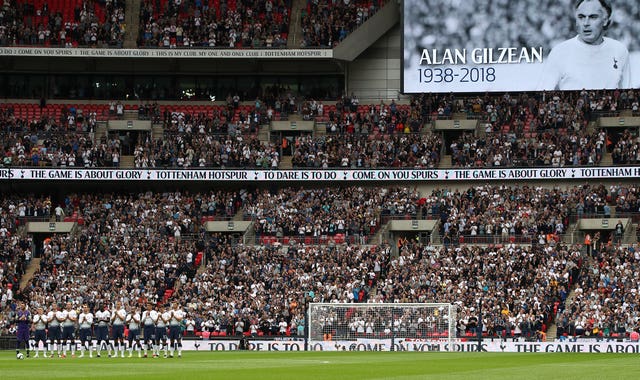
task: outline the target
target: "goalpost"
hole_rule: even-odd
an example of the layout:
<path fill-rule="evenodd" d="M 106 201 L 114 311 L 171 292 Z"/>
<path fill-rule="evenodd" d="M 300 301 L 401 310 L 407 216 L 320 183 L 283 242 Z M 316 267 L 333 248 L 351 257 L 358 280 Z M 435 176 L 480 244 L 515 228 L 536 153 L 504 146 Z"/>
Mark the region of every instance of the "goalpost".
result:
<path fill-rule="evenodd" d="M 448 343 L 449 347 L 456 337 L 457 305 L 445 303 L 310 303 L 308 310 L 308 342 L 311 350 L 368 350 L 393 351 L 415 349 L 417 343 L 432 343 L 437 342 Z"/>

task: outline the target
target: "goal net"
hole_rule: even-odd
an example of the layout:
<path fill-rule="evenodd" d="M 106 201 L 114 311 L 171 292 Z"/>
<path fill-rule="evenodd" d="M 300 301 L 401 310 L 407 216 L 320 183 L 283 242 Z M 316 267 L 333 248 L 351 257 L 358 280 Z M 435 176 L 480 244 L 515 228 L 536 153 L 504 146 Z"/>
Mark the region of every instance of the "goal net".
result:
<path fill-rule="evenodd" d="M 311 303 L 308 310 L 308 341 L 312 350 L 360 350 L 393 351 L 408 350 L 416 347 L 415 342 L 429 343 L 446 342 L 449 346 L 456 337 L 456 324 L 457 318 L 455 305 L 442 303 L 361 303 Z"/>

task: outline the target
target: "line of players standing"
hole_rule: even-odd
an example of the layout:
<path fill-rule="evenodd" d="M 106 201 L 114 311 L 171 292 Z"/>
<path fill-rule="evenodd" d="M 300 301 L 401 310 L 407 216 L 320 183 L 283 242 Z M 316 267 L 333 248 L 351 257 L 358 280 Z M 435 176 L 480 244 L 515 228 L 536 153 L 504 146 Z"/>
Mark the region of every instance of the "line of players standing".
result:
<path fill-rule="evenodd" d="M 109 357 L 125 357 L 125 351 L 128 351 L 128 357 L 132 357 L 133 351 L 137 351 L 138 357 L 147 357 L 149 350 L 155 359 L 164 350 L 164 357 L 174 357 L 175 350 L 180 358 L 182 353 L 182 324 L 185 314 L 181 307 L 176 303 L 164 306 L 163 310 L 157 310 L 153 304 L 149 303 L 144 311 L 138 306 L 132 308 L 126 307 L 120 302 L 116 302 L 112 312 L 107 304 L 93 314 L 87 305 L 83 305 L 82 310 L 75 310 L 70 302 L 63 310 L 55 303 L 47 313 L 40 307 L 33 316 L 23 303 L 19 304 L 16 315 L 17 321 L 17 345 L 16 350 L 19 358 L 20 348 L 24 344 L 28 358 L 32 349 L 36 352 L 34 357 L 38 357 L 42 351 L 45 357 L 66 357 L 69 351 L 74 358 L 77 348 L 77 339 L 80 340 L 80 357 L 84 357 L 86 350 L 92 358 L 94 350 L 97 357 L 101 357 L 102 351 L 106 350 Z M 125 339 L 125 326 L 129 328 Z"/>

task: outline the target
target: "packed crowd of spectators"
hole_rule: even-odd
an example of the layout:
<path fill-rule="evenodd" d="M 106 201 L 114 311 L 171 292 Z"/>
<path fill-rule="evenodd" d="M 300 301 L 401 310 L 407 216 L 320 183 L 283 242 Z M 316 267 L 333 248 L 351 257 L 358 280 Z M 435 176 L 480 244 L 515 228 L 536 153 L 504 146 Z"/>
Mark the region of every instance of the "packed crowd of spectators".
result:
<path fill-rule="evenodd" d="M 512 95 L 508 93 L 496 96 L 486 95 L 456 101 L 451 99 L 440 103 L 436 112 L 440 116 L 445 116 L 454 112 L 464 112 L 469 117 L 478 118 L 488 123 L 486 132 L 512 132 L 518 135 L 548 131 L 577 131 L 585 129 L 588 122 L 601 115 L 617 116 L 621 110 L 631 110 L 638 99 L 638 95 L 635 90 L 593 91 L 582 90 L 573 92 L 523 93 Z"/>
<path fill-rule="evenodd" d="M 436 118 L 447 118 L 457 112 L 464 112 L 468 117 L 477 118 L 485 123 L 485 137 L 477 137 L 472 134 L 465 134 L 450 143 L 448 147 L 452 157 L 452 165 L 462 167 L 515 166 L 550 166 L 554 167 L 599 165 L 606 151 L 611 153 L 615 163 L 635 163 L 634 139 L 627 130 L 619 137 L 603 128 L 590 133 L 586 132 L 588 123 L 599 116 L 617 116 L 621 110 L 630 110 L 633 114 L 638 108 L 638 95 L 635 90 L 621 91 L 582 91 L 577 92 L 528 94 L 492 96 L 488 95 L 465 99 L 419 97 L 413 101 L 413 107 L 421 107 Z"/>
<path fill-rule="evenodd" d="M 1 165 L 5 167 L 16 166 L 25 166 L 38 167 L 42 166 L 55 167 L 83 167 L 87 168 L 104 167 L 118 167 L 120 162 L 120 139 L 116 137 L 108 138 L 103 136 L 98 143 L 94 143 L 91 134 L 85 133 L 62 132 L 49 134 L 34 132 L 27 133 L 13 132 L 0 132 L 0 137 L 3 141 L 4 150 Z"/>
<path fill-rule="evenodd" d="M 15 299 L 22 297 L 19 293 L 20 282 L 33 255 L 32 248 L 32 240 L 30 236 L 21 236 L 6 228 L 6 224 L 4 222 L 0 224 L 0 335 L 6 334 L 6 330 L 9 326 L 10 318 L 6 317 L 10 312 Z"/>
<path fill-rule="evenodd" d="M 151 110 L 151 115 L 161 121 L 166 132 L 172 132 L 192 134 L 192 133 L 203 134 L 225 134 L 230 135 L 256 133 L 259 129 L 260 125 L 269 122 L 266 118 L 266 111 L 259 106 L 260 101 L 256 99 L 257 109 L 250 106 L 240 106 L 239 103 L 231 98 L 226 107 L 222 106 L 218 106 L 211 109 L 185 109 L 165 107 L 161 115 L 155 110 Z"/>
<path fill-rule="evenodd" d="M 163 124 L 165 135 L 161 140 L 142 134 L 123 151 L 118 138 L 94 135 L 98 117 L 122 117 L 118 109 L 122 102 L 111 102 L 100 116 L 92 109 L 84 113 L 72 105 L 68 107 L 46 108 L 32 120 L 18 118 L 11 104 L 1 108 L 4 165 L 44 165 L 97 167 L 119 166 L 120 155 L 135 154 L 135 167 L 233 167 L 278 168 L 283 156 L 291 156 L 293 167 L 337 168 L 438 167 L 443 153 L 450 154 L 452 167 L 542 167 L 599 166 L 606 153 L 610 153 L 614 164 L 634 164 L 638 155 L 637 140 L 629 129 L 622 131 L 604 128 L 587 133 L 587 122 L 602 108 L 632 110 L 639 100 L 635 91 L 587 91 L 562 93 L 485 96 L 463 99 L 437 95 L 423 95 L 412 98 L 410 104 L 398 104 L 394 101 L 362 105 L 357 95 L 342 96 L 333 104 L 313 99 L 296 100 L 293 94 L 283 89 L 263 98 L 258 97 L 251 105 L 241 104 L 239 95 L 229 95 L 224 106 L 139 104 L 139 118 Z M 325 125 L 325 135 L 287 138 L 280 143 L 268 143 L 255 139 L 261 125 L 278 120 L 290 113 L 299 113 L 305 118 Z M 440 136 L 424 130 L 429 120 L 462 112 L 485 123 L 484 133 L 464 133 L 456 137 L 447 137 L 446 144 Z M 54 157 L 43 141 L 54 141 L 53 147 L 70 145 L 63 156 Z M 37 154 L 31 154 L 36 144 L 39 148 Z"/>
<path fill-rule="evenodd" d="M 419 200 L 420 209 L 419 214 L 424 218 L 440 219 L 441 223 L 440 231 L 445 245 L 457 243 L 511 243 L 520 241 L 541 244 L 557 242 L 566 231 L 570 223 L 576 219 L 591 215 L 599 215 L 603 217 L 612 217 L 611 208 L 613 204 L 625 204 L 624 209 L 637 211 L 636 197 L 628 194 L 636 187 L 623 187 L 607 189 L 604 185 L 586 185 L 548 188 L 529 186 L 486 185 L 473 186 L 464 191 L 454 190 L 448 188 L 434 189 L 430 195 L 424 195 Z M 619 196 L 611 194 L 625 194 Z"/>
<path fill-rule="evenodd" d="M 442 145 L 442 140 L 440 136 L 433 134 L 349 134 L 345 135 L 327 135 L 314 138 L 310 136 L 296 138 L 292 145 L 292 165 L 296 168 L 432 168 L 438 167 Z"/>
<path fill-rule="evenodd" d="M 302 103 L 302 117 L 314 118 L 320 121 L 326 121 L 326 133 L 353 133 L 364 134 L 376 132 L 387 133 L 417 133 L 421 131 L 426 120 L 421 118 L 411 106 L 398 104 L 392 99 L 388 104 L 383 100 L 378 104 L 360 104 L 360 99 L 353 93 L 351 96 L 343 96 L 336 101 L 335 105 L 329 105 L 327 111 L 321 101 L 317 105 L 315 100 Z"/>
<path fill-rule="evenodd" d="M 187 133 L 165 134 L 163 138 L 153 140 L 148 139 L 136 145 L 134 152 L 134 164 L 136 168 L 238 168 L 250 168 L 277 169 L 280 163 L 280 152 L 274 144 L 261 142 L 256 137 L 237 135 L 201 134 L 196 133 Z"/>
<path fill-rule="evenodd" d="M 380 277 L 389 257 L 388 246 L 290 246 L 250 246 L 225 244 L 221 242 L 204 272 L 182 288 L 180 294 L 183 303 L 196 315 L 201 329 L 213 334 L 236 335 L 245 333 L 253 335 L 304 335 L 305 305 L 309 302 L 369 302 L 373 296 L 371 292 Z"/>
<path fill-rule="evenodd" d="M 574 297 L 569 307 L 557 317 L 558 336 L 566 334 L 571 336 L 616 337 L 624 338 L 627 332 L 640 330 L 640 314 L 636 306 L 640 300 L 640 284 L 635 274 L 639 268 L 640 262 L 640 253 L 638 245 L 634 244 L 628 247 L 603 244 L 600 249 L 595 249 L 589 270 L 583 270 L 583 274 L 576 288 Z"/>
<path fill-rule="evenodd" d="M 200 222 L 201 216 L 233 212 L 242 198 L 225 192 L 198 193 L 194 194 L 177 192 L 157 193 L 147 192 L 138 194 L 69 194 L 61 205 L 65 215 L 73 215 L 78 222 L 78 231 L 71 234 L 54 234 L 43 242 L 40 267 L 25 290 L 29 294 L 32 306 L 47 305 L 53 302 L 71 302 L 75 305 L 88 304 L 93 308 L 119 300 L 126 303 L 166 302 L 166 292 L 175 290 L 179 281 L 184 282 L 195 274 L 197 254 L 205 249 Z"/>
<path fill-rule="evenodd" d="M 384 6 L 385 0 L 340 0 L 336 1 L 318 0 L 312 0 L 307 2 L 307 7 L 302 16 L 302 29 L 303 39 L 300 47 L 307 48 L 317 47 L 324 48 L 332 48 L 336 46 L 352 32 L 365 22 L 383 6 Z"/>
<path fill-rule="evenodd" d="M 221 48 L 286 48 L 291 8 L 291 0 L 272 0 L 249 2 L 231 0 L 227 1 L 191 0 L 185 1 L 170 0 L 159 2 L 145 0 L 141 4 L 138 47 L 171 48 L 200 47 Z"/>
<path fill-rule="evenodd" d="M 163 302 L 172 297 L 187 308 L 197 330 L 214 334 L 285 335 L 302 333 L 306 302 L 449 302 L 459 305 L 457 327 L 460 335 L 474 334 L 478 326 L 476 311 L 479 296 L 483 301 L 483 332 L 491 336 L 522 336 L 532 338 L 556 318 L 562 335 L 602 331 L 628 333 L 639 322 L 633 306 L 637 285 L 632 277 L 637 268 L 638 247 L 623 248 L 609 244 L 589 257 L 580 245 L 566 245 L 559 239 L 536 239 L 547 234 L 561 235 L 567 227 L 569 213 L 599 213 L 605 205 L 637 204 L 637 186 L 586 185 L 547 189 L 524 186 L 482 186 L 464 190 L 436 189 L 430 196 L 405 188 L 362 187 L 244 191 L 177 192 L 126 194 L 68 194 L 57 203 L 48 198 L 4 196 L 0 209 L 0 241 L 4 247 L 0 274 L 5 311 L 16 295 L 17 282 L 34 251 L 29 237 L 16 234 L 16 226 L 33 217 L 63 219 L 72 215 L 79 228 L 74 234 L 52 234 L 40 247 L 41 266 L 20 297 L 29 297 L 32 307 L 58 302 L 87 303 L 94 307 L 119 300 L 126 303 Z M 387 217 L 413 218 L 440 217 L 445 235 L 491 236 L 529 235 L 533 244 L 520 246 L 509 239 L 495 239 L 480 247 L 471 241 L 434 247 L 410 238 L 397 246 L 397 257 L 389 244 L 366 245 Z M 242 245 L 224 233 L 206 234 L 201 224 L 209 216 L 229 218 L 241 213 L 255 221 L 257 245 Z M 565 301 L 574 284 L 578 285 L 575 304 L 565 311 Z M 264 236 L 274 236 L 280 244 L 265 243 Z M 196 257 L 206 260 L 204 270 L 196 271 L 200 263 Z"/>
<path fill-rule="evenodd" d="M 64 47 L 68 48 L 79 47 L 122 47 L 125 29 L 125 0 L 114 0 L 103 2 L 88 0 L 77 0 L 71 3 L 66 3 L 54 0 L 33 3 L 28 1 L 16 0 L 5 0 L 2 8 L 0 22 L 0 46 L 21 46 Z"/>
<path fill-rule="evenodd" d="M 614 145 L 611 141 L 611 145 L 613 145 L 611 150 L 612 160 L 615 165 L 636 164 L 640 163 L 640 137 L 633 137 L 629 129 L 623 131 L 622 135 L 621 135 Z"/>
<path fill-rule="evenodd" d="M 3 108 L 0 113 L 0 149 L 2 149 L 2 159 L 0 165 L 7 167 L 12 166 L 29 166 L 76 167 L 99 167 L 118 166 L 120 158 L 120 140 L 113 136 L 109 138 L 102 136 L 98 139 L 95 134 L 98 117 L 96 112 L 81 113 L 73 106 L 64 109 L 55 117 L 46 113 L 33 120 L 22 119 L 15 116 L 14 111 L 11 107 Z"/>
<path fill-rule="evenodd" d="M 56 233 L 45 239 L 39 251 L 40 267 L 17 298 L 29 298 L 31 308 L 58 303 L 72 302 L 76 306 L 86 303 L 94 310 L 117 299 L 126 303 L 164 302 L 182 284 L 193 277 L 206 248 L 200 221 L 209 216 L 232 217 L 241 208 L 247 192 L 212 191 L 192 194 L 179 192 L 127 194 L 68 194 L 56 205 L 49 198 L 21 197 L 8 197 L 3 199 L 0 209 L 0 241 L 3 247 L 0 268 L 2 313 L 8 312 L 18 288 L 20 277 L 33 253 L 30 237 L 15 236 L 15 226 L 35 216 L 47 220 L 66 221 L 69 216 L 77 223 L 77 231 L 68 234 Z"/>
<path fill-rule="evenodd" d="M 208 167 L 213 168 L 256 168 L 273 169 L 278 168 L 281 159 L 279 150 L 275 144 L 262 142 L 255 135 L 265 116 L 260 111 L 260 107 L 256 108 L 247 107 L 241 110 L 239 103 L 231 98 L 227 107 L 220 106 L 212 110 L 201 109 L 195 110 L 173 109 L 165 108 L 163 113 L 158 105 L 145 108 L 141 107 L 139 114 L 144 118 L 152 118 L 158 121 L 162 120 L 165 132 L 162 137 L 153 139 L 147 134 L 140 135 L 133 152 L 135 168 L 169 167 L 174 168 Z"/>
<path fill-rule="evenodd" d="M 368 188 L 351 186 L 343 188 L 305 189 L 283 188 L 276 192 L 264 191 L 259 192 L 256 197 L 245 204 L 244 214 L 256 222 L 254 226 L 258 240 L 263 236 L 273 236 L 279 239 L 287 237 L 305 241 L 307 237 L 317 241 L 323 240 L 340 235 L 350 241 L 360 244 L 365 244 L 368 238 L 374 235 L 381 225 L 382 217 L 415 217 L 418 209 L 417 203 L 419 195 L 415 189 L 403 188 Z"/>
<path fill-rule="evenodd" d="M 537 331 L 544 331 L 555 315 L 555 311 L 562 310 L 572 284 L 577 278 L 582 263 L 581 252 L 577 246 L 545 245 L 530 247 L 512 245 L 481 247 L 472 245 L 453 248 L 424 246 L 410 242 L 401 248 L 398 258 L 391 259 L 386 277 L 377 283 L 377 292 L 385 302 L 445 302 L 459 305 L 457 330 L 463 337 L 467 333 L 475 334 L 478 325 L 477 310 L 479 300 L 483 301 L 483 332 L 493 336 L 516 336 L 533 337 Z"/>
<path fill-rule="evenodd" d="M 491 94 L 487 93 L 481 96 L 466 97 L 457 97 L 453 94 L 423 94 L 415 95 L 410 99 L 411 109 L 424 120 L 451 119 L 454 114 L 464 113 L 467 118 L 477 119 L 487 124 L 485 132 L 510 132 L 519 135 L 555 130 L 564 131 L 578 131 L 586 128 L 588 121 L 593 121 L 600 116 L 618 116 L 622 110 L 630 111 L 635 116 L 639 116 L 640 106 L 640 93 L 634 89 L 627 90 L 592 90 L 553 92 Z"/>
<path fill-rule="evenodd" d="M 528 137 L 522 137 L 518 138 L 516 134 L 504 133 L 490 134 L 483 138 L 478 138 L 469 134 L 463 135 L 451 143 L 450 147 L 452 167 L 549 167 L 584 166 L 595 166 L 599 165 L 605 152 L 606 144 L 606 134 L 604 129 L 590 135 L 582 131 L 563 134 L 550 132 L 537 133 Z"/>
<path fill-rule="evenodd" d="M 19 227 L 24 225 L 30 218 L 47 218 L 52 211 L 50 199 L 43 197 L 36 197 L 32 195 L 11 195 L 3 194 L 0 198 L 0 334 L 5 334 L 10 322 L 6 317 L 10 310 L 15 298 L 21 297 L 19 289 L 21 280 L 29 263 L 33 257 L 33 242 L 31 236 L 19 231 Z"/>
<path fill-rule="evenodd" d="M 628 215 L 640 213 L 640 188 L 634 185 L 628 186 L 619 185 L 611 186 L 605 196 L 608 202 L 612 204 L 616 211 L 616 215 Z"/>

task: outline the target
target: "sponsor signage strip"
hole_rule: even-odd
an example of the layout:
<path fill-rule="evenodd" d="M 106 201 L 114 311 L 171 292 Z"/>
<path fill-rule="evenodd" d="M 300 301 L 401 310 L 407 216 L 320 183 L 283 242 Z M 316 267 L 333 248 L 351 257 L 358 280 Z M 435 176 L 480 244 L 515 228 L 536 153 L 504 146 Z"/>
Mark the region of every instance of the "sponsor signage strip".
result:
<path fill-rule="evenodd" d="M 308 351 L 391 351 L 392 346 L 394 351 L 439 352 L 477 352 L 478 348 L 477 342 L 464 341 L 457 339 L 449 343 L 445 341 L 433 340 L 407 340 L 397 339 L 392 343 L 392 339 L 360 339 L 356 341 L 308 341 Z M 640 343 L 636 342 L 600 341 L 595 340 L 543 342 L 530 342 L 491 340 L 485 339 L 482 344 L 482 352 L 542 353 L 615 353 L 640 354 Z M 249 339 L 249 349 L 259 351 L 305 351 L 305 341 L 300 339 L 265 340 Z M 183 351 L 231 351 L 238 350 L 239 340 L 183 340 Z M 31 347 L 35 349 L 36 343 L 31 340 Z M 77 348 L 80 349 L 80 341 L 76 341 Z M 93 348 L 97 342 L 93 341 Z"/>
<path fill-rule="evenodd" d="M 599 341 L 595 340 L 584 341 L 528 342 L 521 342 L 494 340 L 484 340 L 482 344 L 482 351 L 488 352 L 537 353 L 560 353 L 564 352 L 587 353 L 619 353 L 640 354 L 640 343 L 636 342 Z M 450 343 L 443 341 L 432 341 L 424 340 L 420 341 L 396 340 L 393 345 L 394 351 L 451 352 L 478 352 L 478 342 L 462 341 L 458 339 Z M 357 341 L 336 341 L 332 342 L 318 341 L 309 341 L 309 349 L 315 351 L 390 351 L 392 346 L 392 339 L 361 339 Z"/>
<path fill-rule="evenodd" d="M 640 177 L 640 166 L 623 167 L 558 168 L 486 169 L 418 169 L 396 170 L 199 170 L 195 169 L 173 170 L 145 169 L 97 169 L 75 168 L 8 168 L 0 169 L 0 181 L 15 180 L 38 180 L 91 181 L 95 180 L 122 181 L 155 181 L 159 180 L 184 181 L 344 181 L 476 181 L 545 180 L 598 179 L 619 179 Z"/>
<path fill-rule="evenodd" d="M 216 58 L 229 59 L 238 58 L 242 59 L 251 58 L 285 59 L 298 58 L 333 58 L 333 49 L 214 49 L 103 49 L 81 48 L 55 48 L 33 47 L 0 47 L 0 56 L 26 56 L 51 57 L 90 58 L 90 57 L 113 58 Z"/>

